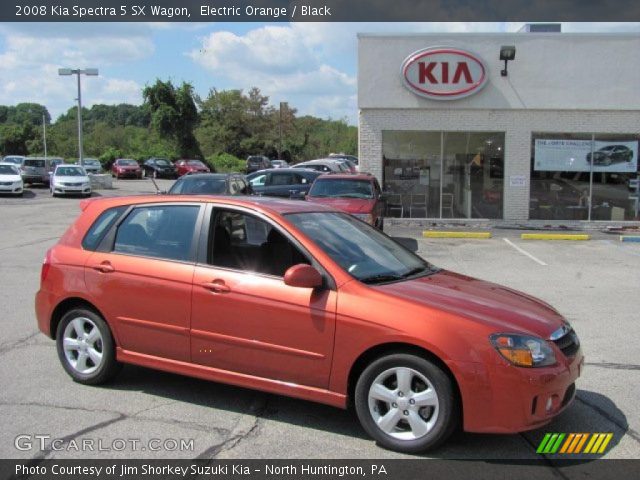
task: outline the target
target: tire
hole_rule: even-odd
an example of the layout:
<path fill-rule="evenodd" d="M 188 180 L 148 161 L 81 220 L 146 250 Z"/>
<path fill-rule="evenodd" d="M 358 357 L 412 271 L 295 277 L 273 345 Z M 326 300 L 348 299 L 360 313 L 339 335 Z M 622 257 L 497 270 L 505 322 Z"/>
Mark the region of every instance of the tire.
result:
<path fill-rule="evenodd" d="M 357 415 L 363 428 L 382 447 L 405 453 L 420 453 L 439 446 L 451 435 L 458 425 L 460 416 L 454 388 L 448 375 L 435 364 L 419 356 L 398 353 L 380 358 L 371 363 L 361 374 L 356 385 L 354 402 Z M 397 387 L 398 383 L 404 383 L 406 392 Z M 381 427 L 378 422 L 386 424 L 386 427 Z M 402 381 L 398 376 L 398 371 L 402 376 Z M 388 418 L 388 422 L 383 422 L 384 418 Z"/>
<path fill-rule="evenodd" d="M 91 310 L 83 308 L 76 308 L 66 313 L 62 318 L 57 328 L 56 339 L 57 350 L 59 359 L 66 372 L 78 383 L 89 385 L 97 385 L 105 383 L 112 379 L 122 367 L 115 357 L 115 344 L 110 330 L 103 318 Z M 82 365 L 78 363 L 82 355 Z M 82 341 L 76 340 L 82 336 Z"/>

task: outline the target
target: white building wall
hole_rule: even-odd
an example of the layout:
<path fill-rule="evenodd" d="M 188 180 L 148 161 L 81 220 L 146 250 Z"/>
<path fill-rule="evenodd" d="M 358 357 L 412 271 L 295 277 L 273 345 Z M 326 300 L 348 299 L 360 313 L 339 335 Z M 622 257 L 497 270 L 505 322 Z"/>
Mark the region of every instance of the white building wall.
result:
<path fill-rule="evenodd" d="M 361 170 L 373 173 L 382 183 L 382 130 L 460 131 L 490 131 L 505 132 L 504 220 L 527 220 L 529 216 L 529 182 L 531 163 L 532 132 L 584 133 L 633 133 L 637 135 L 640 131 L 640 111 L 600 110 L 596 111 L 574 110 L 498 110 L 426 109 L 377 109 L 369 108 L 360 110 L 359 127 L 359 155 Z M 509 177 L 514 175 L 525 175 L 527 179 L 526 187 L 509 187 Z"/>

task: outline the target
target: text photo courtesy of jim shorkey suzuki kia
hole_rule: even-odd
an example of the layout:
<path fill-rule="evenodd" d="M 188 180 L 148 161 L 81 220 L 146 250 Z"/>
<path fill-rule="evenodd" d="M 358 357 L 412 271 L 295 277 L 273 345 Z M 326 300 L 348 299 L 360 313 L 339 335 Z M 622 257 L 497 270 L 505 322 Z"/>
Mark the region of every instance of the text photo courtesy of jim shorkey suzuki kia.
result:
<path fill-rule="evenodd" d="M 559 475 L 568 479 L 620 477 L 640 459 L 636 332 L 639 251 L 640 22 L 514 22 L 510 12 L 486 22 L 426 22 L 425 3 L 439 19 L 445 10 L 488 15 L 468 0 L 428 1 L 405 14 L 411 2 L 296 2 L 96 1 L 89 4 L 41 1 L 0 7 L 0 261 L 1 302 L 0 379 L 0 474 L 1 478 L 278 477 L 438 478 Z M 512 5 L 518 16 L 534 15 L 536 5 Z M 378 22 L 381 9 L 401 21 Z M 505 9 L 505 5 L 487 0 L 485 8 Z"/>

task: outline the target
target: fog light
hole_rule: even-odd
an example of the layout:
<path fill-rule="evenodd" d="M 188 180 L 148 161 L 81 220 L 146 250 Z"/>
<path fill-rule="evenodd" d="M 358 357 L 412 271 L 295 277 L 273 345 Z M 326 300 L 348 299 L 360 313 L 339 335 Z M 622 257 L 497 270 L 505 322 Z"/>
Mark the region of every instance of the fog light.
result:
<path fill-rule="evenodd" d="M 553 404 L 552 397 L 549 397 L 546 403 L 546 409 L 547 413 L 551 411 Z"/>

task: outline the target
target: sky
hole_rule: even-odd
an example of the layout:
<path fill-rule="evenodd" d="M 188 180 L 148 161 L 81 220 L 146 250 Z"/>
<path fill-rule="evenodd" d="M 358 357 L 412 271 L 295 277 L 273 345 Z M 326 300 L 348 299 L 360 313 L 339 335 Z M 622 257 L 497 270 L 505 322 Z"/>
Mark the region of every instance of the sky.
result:
<path fill-rule="evenodd" d="M 309 114 L 323 118 L 344 119 L 351 124 L 357 124 L 357 32 L 409 33 L 414 32 L 516 32 L 523 23 L 301 23 L 255 23 L 0 23 L 0 105 L 13 105 L 23 102 L 33 102 L 45 105 L 54 119 L 75 105 L 77 88 L 74 77 L 59 77 L 58 68 L 99 68 L 99 77 L 82 77 L 83 107 L 97 104 L 142 103 L 142 88 L 158 79 L 192 83 L 198 96 L 205 97 L 211 89 L 248 89 L 255 86 L 268 96 L 273 106 L 284 100 L 301 114 Z M 640 32 L 640 23 L 571 23 L 561 25 L 564 32 Z"/>

